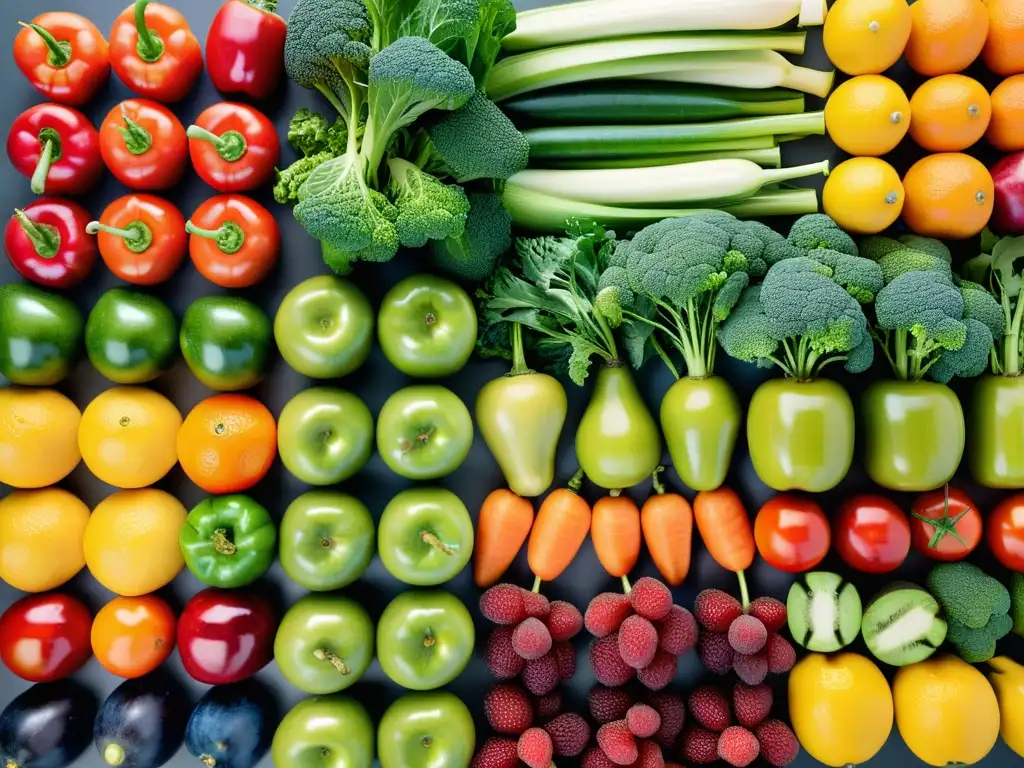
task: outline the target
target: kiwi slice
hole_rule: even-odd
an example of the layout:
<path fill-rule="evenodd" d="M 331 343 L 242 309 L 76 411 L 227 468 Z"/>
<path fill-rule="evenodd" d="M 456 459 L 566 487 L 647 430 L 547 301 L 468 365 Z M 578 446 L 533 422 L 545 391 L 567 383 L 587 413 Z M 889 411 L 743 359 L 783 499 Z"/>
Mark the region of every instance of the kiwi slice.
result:
<path fill-rule="evenodd" d="M 860 631 L 862 615 L 862 603 L 855 586 L 836 574 L 828 572 L 812 572 L 806 574 L 791 586 L 787 600 L 788 627 L 793 638 L 798 644 L 812 651 L 827 653 L 837 651 L 853 642 Z"/>
<path fill-rule="evenodd" d="M 865 643 L 873 655 L 882 662 L 899 667 L 923 661 L 933 655 L 947 636 L 947 623 L 941 616 L 941 606 L 931 594 L 916 585 L 905 583 L 898 583 L 891 586 L 872 599 L 864 613 L 862 628 Z"/>

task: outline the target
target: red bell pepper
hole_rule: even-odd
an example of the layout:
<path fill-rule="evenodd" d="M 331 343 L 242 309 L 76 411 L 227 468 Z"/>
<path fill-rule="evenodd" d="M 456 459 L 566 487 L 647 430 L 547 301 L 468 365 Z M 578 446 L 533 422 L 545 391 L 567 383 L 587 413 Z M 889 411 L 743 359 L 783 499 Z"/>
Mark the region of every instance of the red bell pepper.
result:
<path fill-rule="evenodd" d="M 37 194 L 80 194 L 88 191 L 98 182 L 103 170 L 98 133 L 85 115 L 73 108 L 48 102 L 30 108 L 16 118 L 7 137 L 7 154 L 18 172 L 31 179 L 31 190 Z"/>
<path fill-rule="evenodd" d="M 150 194 L 128 194 L 114 201 L 105 209 L 99 220 L 88 223 L 86 231 L 91 234 L 98 234 L 97 242 L 102 259 L 113 274 L 126 282 L 141 285 L 156 285 L 169 279 L 183 262 L 188 247 L 188 237 L 185 231 L 185 219 L 179 210 L 168 201 Z"/>
<path fill-rule="evenodd" d="M 230 288 L 245 288 L 256 284 L 265 278 L 277 261 L 281 242 L 279 228 L 273 216 L 266 208 L 246 196 L 230 194 L 215 196 L 201 205 L 186 224 L 186 231 L 191 235 L 189 246 L 191 258 L 197 269 L 206 279 L 220 286 Z"/>
<path fill-rule="evenodd" d="M 14 40 L 14 57 L 18 67 L 37 91 L 50 100 L 78 107 L 90 100 L 108 81 L 110 70 L 108 44 L 100 31 L 91 21 L 76 13 L 58 11 L 44 13 L 36 17 L 31 24 L 25 24 Z"/>
<path fill-rule="evenodd" d="M 8 221 L 4 234 L 4 248 L 15 270 L 25 278 L 50 288 L 69 288 L 79 283 L 92 270 L 98 255 L 96 239 L 85 232 L 92 216 L 80 205 L 72 201 L 55 198 L 39 198 L 21 210 L 15 209 L 15 215 Z"/>
<path fill-rule="evenodd" d="M 280 143 L 275 127 L 268 118 L 255 108 L 240 103 L 222 102 L 205 109 L 187 130 L 191 159 L 197 173 L 208 185 L 221 192 L 242 192 L 255 189 L 271 180 L 280 155 Z"/>
<path fill-rule="evenodd" d="M 214 86 L 220 91 L 228 95 L 240 94 L 255 99 L 265 99 L 275 91 L 282 78 L 284 58 L 284 47 L 287 28 L 285 20 L 274 12 L 278 0 L 228 0 L 215 15 L 206 40 L 207 69 Z"/>
<path fill-rule="evenodd" d="M 134 4 L 123 11 L 115 20 L 111 33 L 110 52 L 111 64 L 118 77 L 130 88 L 141 95 L 162 102 L 169 103 L 181 100 L 191 89 L 202 71 L 203 63 L 201 47 L 183 15 L 172 7 L 147 0 L 137 0 Z"/>
<path fill-rule="evenodd" d="M 128 99 L 115 106 L 107 115 L 100 127 L 100 144 L 103 160 L 114 176 L 123 184 L 134 190 L 162 190 L 174 186 L 181 178 L 186 167 L 188 152 L 188 143 L 184 127 L 171 110 L 153 101 L 142 99 Z"/>

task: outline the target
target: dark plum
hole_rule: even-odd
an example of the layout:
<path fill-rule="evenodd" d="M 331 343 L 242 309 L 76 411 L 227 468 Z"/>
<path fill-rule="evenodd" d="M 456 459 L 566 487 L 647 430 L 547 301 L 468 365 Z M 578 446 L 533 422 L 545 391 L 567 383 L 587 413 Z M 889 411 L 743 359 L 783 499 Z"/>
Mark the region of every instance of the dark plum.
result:
<path fill-rule="evenodd" d="M 110 694 L 101 706 L 95 721 L 93 736 L 95 745 L 105 763 L 118 768 L 157 768 L 165 763 L 175 754 L 182 742 L 190 708 L 185 692 L 172 679 L 158 672 L 124 682 Z"/>
<path fill-rule="evenodd" d="M 267 752 L 277 723 L 277 712 L 274 700 L 265 687 L 252 680 L 238 683 L 212 687 L 199 701 L 192 713 L 186 729 L 185 739 L 187 750 L 209 768 L 253 768 Z"/>
<path fill-rule="evenodd" d="M 71 681 L 61 681 L 34 685 L 14 699 L 0 714 L 0 763 L 7 768 L 63 768 L 73 763 L 88 746 L 96 713 L 96 700 L 87 689 Z"/>

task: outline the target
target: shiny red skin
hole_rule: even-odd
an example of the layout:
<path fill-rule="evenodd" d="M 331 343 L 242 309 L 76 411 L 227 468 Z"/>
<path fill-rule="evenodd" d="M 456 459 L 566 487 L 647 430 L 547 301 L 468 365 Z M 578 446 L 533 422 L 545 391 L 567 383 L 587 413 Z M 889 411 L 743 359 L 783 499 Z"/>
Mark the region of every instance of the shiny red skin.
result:
<path fill-rule="evenodd" d="M 193 597 L 187 604 L 178 621 L 177 634 L 177 646 L 184 668 L 192 678 L 202 683 L 216 685 L 236 682 L 249 678 L 265 666 L 272 658 L 277 621 L 270 603 L 261 596 L 250 593 L 213 589 L 206 589 Z"/>
<path fill-rule="evenodd" d="M 41 285 L 52 288 L 68 288 L 80 283 L 92 269 L 99 255 L 96 237 L 86 234 L 85 227 L 93 218 L 80 204 L 69 200 L 54 198 L 39 198 L 23 209 L 25 215 L 34 223 L 53 228 L 61 241 L 55 255 L 47 257 L 39 253 L 16 216 L 10 217 L 4 232 L 4 248 L 14 268 L 20 275 Z"/>
<path fill-rule="evenodd" d="M 87 608 L 76 598 L 61 593 L 48 593 L 28 597 L 13 604 L 0 618 L 0 660 L 13 674 L 34 683 L 55 681 L 64 678 L 78 670 L 91 656 L 90 636 L 92 617 Z"/>
<path fill-rule="evenodd" d="M 1018 493 L 1004 499 L 988 517 L 986 523 L 987 540 L 989 547 L 999 562 L 1010 570 L 1024 573 L 1024 494 Z"/>
<path fill-rule="evenodd" d="M 935 533 L 935 527 L 915 516 L 939 520 L 946 514 L 944 489 L 940 489 L 927 492 L 918 496 L 913 505 L 911 519 L 912 547 L 932 559 L 946 562 L 962 560 L 977 548 L 983 533 L 983 524 L 978 508 L 966 493 L 953 487 L 949 487 L 948 514 L 950 518 L 955 518 L 966 511 L 955 527 L 963 542 L 948 534 L 942 537 L 936 548 L 931 548 L 929 544 Z"/>
<path fill-rule="evenodd" d="M 7 154 L 16 170 L 27 178 L 31 178 L 41 157 L 43 146 L 38 136 L 43 129 L 52 129 L 61 137 L 61 158 L 51 165 L 45 184 L 45 194 L 82 194 L 93 188 L 99 180 L 104 168 L 100 151 L 99 134 L 87 117 L 76 109 L 55 103 L 44 103 L 30 108 L 19 115 L 12 124 L 7 140 Z"/>
<path fill-rule="evenodd" d="M 882 496 L 865 494 L 853 497 L 843 503 L 833 521 L 833 547 L 845 563 L 862 572 L 874 574 L 888 573 L 897 568 L 905 561 L 911 546 L 911 529 L 905 513 L 894 502 Z"/>
<path fill-rule="evenodd" d="M 206 58 L 207 70 L 214 86 L 226 95 L 243 95 L 255 99 L 264 99 L 274 93 L 282 78 L 284 61 L 284 48 L 287 26 L 284 19 L 271 11 L 263 9 L 259 0 L 228 0 L 215 15 L 206 40 Z"/>
<path fill-rule="evenodd" d="M 997 234 L 1007 236 L 1017 236 L 1024 235 L 1024 151 L 1004 157 L 992 167 L 991 171 L 995 187 L 994 211 L 989 226 Z"/>
<path fill-rule="evenodd" d="M 221 192 L 243 192 L 255 189 L 270 181 L 280 157 L 280 143 L 275 126 L 261 111 L 247 105 L 230 102 L 221 102 L 206 109 L 196 119 L 194 124 L 220 137 L 230 131 L 238 132 L 245 138 L 246 150 L 238 160 L 227 161 L 219 155 L 215 146 L 211 142 L 195 138 L 189 138 L 189 149 L 193 165 L 197 173 L 208 185 Z"/>
<path fill-rule="evenodd" d="M 165 106 L 147 99 L 128 99 L 113 107 L 100 126 L 101 154 L 107 167 L 120 182 L 131 189 L 141 191 L 156 191 L 168 189 L 180 181 L 187 166 L 188 145 L 184 127 L 172 111 Z M 146 151 L 140 154 L 132 154 L 121 131 L 125 124 L 122 109 L 128 117 L 149 132 L 153 142 Z"/>
<path fill-rule="evenodd" d="M 51 61 L 52 53 L 45 40 L 33 28 L 23 27 L 15 39 L 13 48 L 15 63 L 34 88 L 46 99 L 78 107 L 88 102 L 107 84 L 110 72 L 109 50 L 107 42 L 97 27 L 89 20 L 79 14 L 61 11 L 49 11 L 35 17 L 32 21 L 50 33 L 57 41 L 71 44 L 71 60 L 59 67 Z"/>
<path fill-rule="evenodd" d="M 244 288 L 257 284 L 265 278 L 277 262 L 281 244 L 280 231 L 274 216 L 264 207 L 250 198 L 240 194 L 217 195 L 199 206 L 190 220 L 198 228 L 217 231 L 226 221 L 238 225 L 246 235 L 243 246 L 235 253 L 227 253 L 220 249 L 215 240 L 192 234 L 189 243 L 190 255 L 198 271 L 214 284 L 228 288 Z"/>
<path fill-rule="evenodd" d="M 800 573 L 810 570 L 820 563 L 828 553 L 831 541 L 831 533 L 828 521 L 820 506 L 808 498 L 791 494 L 779 494 L 762 506 L 755 520 L 754 529 L 755 542 L 762 558 L 772 566 L 785 572 Z"/>

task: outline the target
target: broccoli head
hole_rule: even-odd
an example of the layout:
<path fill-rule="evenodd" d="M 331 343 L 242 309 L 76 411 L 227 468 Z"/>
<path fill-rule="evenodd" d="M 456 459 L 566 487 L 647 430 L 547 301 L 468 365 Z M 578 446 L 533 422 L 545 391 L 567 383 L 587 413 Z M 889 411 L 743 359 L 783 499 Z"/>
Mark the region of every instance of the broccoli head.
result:
<path fill-rule="evenodd" d="M 428 241 L 460 236 L 464 233 L 470 202 L 461 187 L 446 184 L 423 171 L 415 165 L 399 158 L 393 158 L 387 162 L 390 173 L 388 195 L 398 211 L 395 225 L 401 245 L 414 248 L 423 247 Z"/>
<path fill-rule="evenodd" d="M 318 166 L 336 157 L 333 153 L 326 151 L 321 153 L 309 155 L 298 159 L 294 163 L 283 170 L 276 170 L 276 181 L 273 191 L 274 200 L 282 205 L 295 202 L 298 198 L 299 189 Z"/>
<path fill-rule="evenodd" d="M 885 254 L 878 260 L 878 264 L 881 269 L 885 283 L 888 284 L 904 273 L 911 272 L 936 272 L 952 282 L 952 271 L 949 263 L 932 255 L 921 251 L 915 251 L 905 247 Z"/>
<path fill-rule="evenodd" d="M 1003 309 L 993 296 L 984 288 L 978 284 L 962 280 L 959 285 L 960 292 L 964 301 L 964 318 L 977 320 L 984 324 L 989 330 L 994 339 L 1002 337 L 1006 329 L 1006 322 Z"/>
<path fill-rule="evenodd" d="M 908 248 L 915 251 L 928 254 L 945 262 L 948 264 L 952 264 L 952 256 L 948 247 L 939 240 L 933 238 L 925 237 L 913 234 L 905 234 L 898 239 Z"/>
<path fill-rule="evenodd" d="M 854 256 L 859 256 L 858 247 L 854 241 L 835 221 L 825 214 L 811 214 L 802 217 L 793 224 L 789 236 L 790 242 L 802 249 L 809 250 L 824 248 Z"/>
<path fill-rule="evenodd" d="M 1024 637 L 1024 574 L 1015 572 L 1011 578 L 1010 590 L 1011 600 L 1011 609 L 1010 613 L 1013 623 L 1013 632 L 1019 636 Z"/>
<path fill-rule="evenodd" d="M 862 240 L 859 247 L 861 256 L 877 262 L 886 255 L 895 251 L 903 250 L 908 247 L 898 240 L 882 236 L 871 236 Z"/>
<path fill-rule="evenodd" d="M 461 182 L 482 179 L 507 179 L 526 168 L 529 158 L 529 144 L 526 138 L 500 109 L 482 93 L 476 92 L 462 107 L 439 118 L 427 128 L 433 150 L 446 174 Z"/>
<path fill-rule="evenodd" d="M 972 378 L 981 375 L 988 366 L 994 343 L 991 331 L 984 323 L 973 318 L 966 318 L 964 322 L 966 327 L 966 335 L 964 343 L 959 349 L 944 351 L 935 362 L 929 372 L 932 379 L 941 383 L 947 383 L 955 377 Z"/>
<path fill-rule="evenodd" d="M 508 250 L 511 244 L 511 217 L 504 208 L 499 194 L 492 192 L 469 192 L 468 199 L 470 206 L 464 232 L 461 236 L 430 241 L 432 263 L 437 268 L 463 280 L 476 281 L 483 280 L 492 272 L 499 257 Z"/>
<path fill-rule="evenodd" d="M 884 285 L 882 271 L 877 263 L 865 258 L 826 248 L 818 248 L 806 252 L 806 256 L 824 264 L 832 270 L 832 280 L 844 288 L 861 304 L 870 304 Z"/>
<path fill-rule="evenodd" d="M 773 364 L 771 360 L 778 348 L 779 344 L 771 322 L 765 313 L 760 297 L 762 285 L 756 285 L 748 288 L 742 292 L 738 302 L 719 330 L 718 339 L 722 347 L 730 356 L 740 360 L 769 366 Z"/>
<path fill-rule="evenodd" d="M 928 589 L 942 606 L 948 620 L 957 622 L 970 629 L 981 630 L 987 626 L 993 617 L 1008 614 L 1011 607 L 1010 593 L 1001 583 L 974 565 L 962 561 L 936 565 L 929 574 L 927 581 Z"/>
<path fill-rule="evenodd" d="M 748 221 L 744 223 L 749 232 L 756 233 L 765 246 L 761 256 L 765 263 L 765 273 L 767 268 L 782 260 L 806 255 L 806 250 L 795 245 L 786 238 L 767 225 L 757 221 Z M 763 273 L 759 276 L 752 273 L 752 277 L 762 277 Z"/>
<path fill-rule="evenodd" d="M 979 663 L 988 661 L 995 656 L 998 641 L 1010 633 L 1013 627 L 1011 616 L 1004 614 L 990 616 L 988 623 L 980 629 L 971 628 L 954 619 L 948 619 L 947 641 L 956 649 L 957 654 L 967 663 Z"/>

